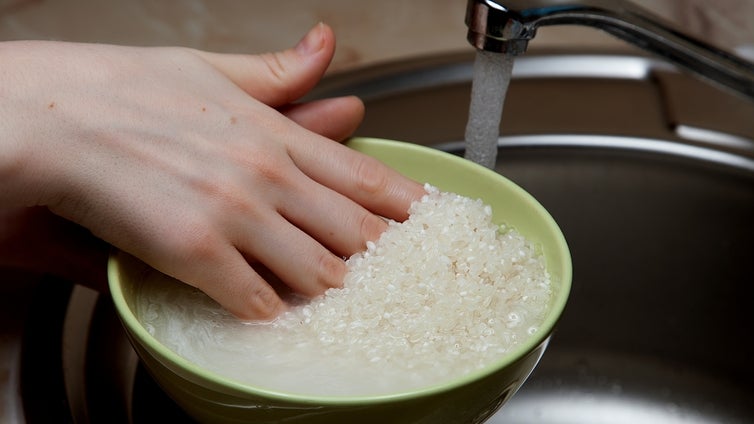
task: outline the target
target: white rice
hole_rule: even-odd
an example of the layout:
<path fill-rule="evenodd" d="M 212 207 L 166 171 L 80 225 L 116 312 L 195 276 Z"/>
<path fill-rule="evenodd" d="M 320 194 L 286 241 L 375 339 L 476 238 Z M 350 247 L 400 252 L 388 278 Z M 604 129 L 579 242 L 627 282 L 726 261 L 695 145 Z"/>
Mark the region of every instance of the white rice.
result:
<path fill-rule="evenodd" d="M 201 292 L 156 273 L 149 276 L 138 296 L 136 314 L 150 333 L 167 346 L 194 363 L 233 380 L 268 389 L 319 396 L 338 395 L 365 396 L 400 392 L 441 383 L 487 366 L 537 331 L 544 317 L 551 294 L 549 280 L 542 257 L 531 244 L 513 229 L 499 227 L 491 222 L 492 208 L 474 200 L 426 186 L 428 194 L 411 206 L 409 219 L 402 223 L 392 222 L 379 240 L 347 260 L 348 272 L 342 289 L 333 289 L 305 304 L 296 306 L 271 323 L 252 323 L 236 320 Z"/>

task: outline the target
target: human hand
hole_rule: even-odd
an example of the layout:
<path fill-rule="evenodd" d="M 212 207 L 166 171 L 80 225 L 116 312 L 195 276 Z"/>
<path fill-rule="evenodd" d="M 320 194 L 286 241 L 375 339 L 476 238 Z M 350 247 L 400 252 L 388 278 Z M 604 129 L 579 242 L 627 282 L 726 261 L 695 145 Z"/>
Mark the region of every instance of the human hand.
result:
<path fill-rule="evenodd" d="M 86 227 L 102 239 L 142 259 L 156 269 L 199 288 L 242 319 L 269 319 L 284 309 L 284 303 L 255 269 L 267 268 L 294 290 L 310 297 L 341 284 L 346 269 L 341 258 L 363 249 L 367 240 L 375 240 L 387 225 L 379 216 L 404 220 L 410 203 L 424 193 L 421 185 L 400 175 L 376 161 L 330 140 L 348 136 L 362 120 L 363 106 L 356 98 L 337 98 L 299 105 L 291 104 L 317 83 L 334 53 L 334 37 L 328 26 L 319 24 L 293 49 L 268 55 L 223 55 L 182 48 L 143 48 L 44 42 L 13 42 L 0 45 L 0 57 L 11 57 L 0 71 L 5 82 L 0 88 L 0 115 L 12 118 L 0 124 L 0 152 L 8 159 L 1 163 L 0 202 L 18 206 L 44 205 L 57 214 Z"/>

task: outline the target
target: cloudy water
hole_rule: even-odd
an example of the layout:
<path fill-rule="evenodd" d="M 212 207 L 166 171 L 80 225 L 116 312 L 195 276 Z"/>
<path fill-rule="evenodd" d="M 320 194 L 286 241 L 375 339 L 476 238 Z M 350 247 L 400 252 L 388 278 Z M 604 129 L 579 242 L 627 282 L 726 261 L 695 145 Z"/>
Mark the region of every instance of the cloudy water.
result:
<path fill-rule="evenodd" d="M 515 56 L 502 53 L 489 52 L 478 50 L 474 65 L 470 107 L 468 120 L 465 134 L 466 148 L 464 157 L 488 168 L 494 168 L 497 154 L 497 143 L 500 131 L 500 122 L 504 103 L 511 76 Z"/>

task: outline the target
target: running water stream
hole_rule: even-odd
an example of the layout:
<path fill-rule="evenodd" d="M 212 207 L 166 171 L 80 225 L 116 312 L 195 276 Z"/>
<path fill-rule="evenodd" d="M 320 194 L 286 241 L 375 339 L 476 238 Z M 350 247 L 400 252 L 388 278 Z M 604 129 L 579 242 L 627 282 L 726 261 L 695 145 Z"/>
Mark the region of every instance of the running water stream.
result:
<path fill-rule="evenodd" d="M 497 53 L 478 50 L 474 64 L 469 116 L 465 133 L 466 149 L 463 157 L 491 169 L 496 166 L 497 146 L 500 130 L 500 124 L 504 102 L 511 77 L 515 56 L 503 53 Z"/>

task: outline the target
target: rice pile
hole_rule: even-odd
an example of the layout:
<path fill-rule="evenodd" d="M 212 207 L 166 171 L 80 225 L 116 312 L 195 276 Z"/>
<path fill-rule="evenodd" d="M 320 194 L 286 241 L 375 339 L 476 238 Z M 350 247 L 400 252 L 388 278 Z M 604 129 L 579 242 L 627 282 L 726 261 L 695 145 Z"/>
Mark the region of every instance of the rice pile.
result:
<path fill-rule="evenodd" d="M 549 280 L 541 255 L 516 230 L 501 228 L 491 222 L 492 209 L 481 202 L 426 186 L 428 194 L 411 206 L 409 219 L 402 223 L 390 222 L 389 228 L 376 243 L 368 243 L 367 250 L 347 259 L 348 272 L 342 289 L 332 289 L 312 301 L 296 306 L 271 323 L 250 323 L 237 320 L 197 290 L 156 273 L 150 276 L 139 294 L 136 314 L 151 334 L 167 346 L 196 364 L 237 381 L 274 390 L 313 395 L 373 395 L 400 392 L 447 381 L 488 365 L 536 332 L 544 317 L 551 294 Z"/>

